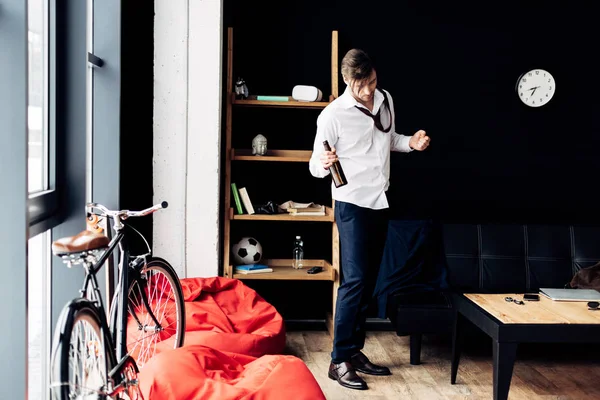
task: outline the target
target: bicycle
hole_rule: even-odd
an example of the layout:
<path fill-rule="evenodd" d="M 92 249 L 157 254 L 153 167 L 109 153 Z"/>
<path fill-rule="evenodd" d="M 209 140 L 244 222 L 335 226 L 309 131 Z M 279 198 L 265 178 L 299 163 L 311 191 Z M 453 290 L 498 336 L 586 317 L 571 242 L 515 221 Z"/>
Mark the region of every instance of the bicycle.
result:
<path fill-rule="evenodd" d="M 152 255 L 148 243 L 141 233 L 126 222 L 127 218 L 146 216 L 169 206 L 167 202 L 163 202 L 141 211 L 113 211 L 97 203 L 86 203 L 86 214 L 89 221 L 99 217 L 105 217 L 108 225 L 112 219 L 115 236 L 111 241 L 106 235 L 87 229 L 75 236 L 59 239 L 52 243 L 53 254 L 62 258 L 68 266 L 83 265 L 85 272 L 84 282 L 79 297 L 72 300 L 63 307 L 54 334 L 51 361 L 51 388 L 53 396 L 56 400 L 89 399 L 142 399 L 137 378 L 138 371 L 155 353 L 158 346 L 162 348 L 177 348 L 183 345 L 185 330 L 185 305 L 181 286 L 177 274 L 168 262 Z M 117 283 L 108 318 L 105 310 L 96 274 L 113 254 L 119 255 Z M 142 237 L 148 249 L 147 253 L 132 257 L 129 252 L 129 231 L 125 228 L 130 228 Z"/>

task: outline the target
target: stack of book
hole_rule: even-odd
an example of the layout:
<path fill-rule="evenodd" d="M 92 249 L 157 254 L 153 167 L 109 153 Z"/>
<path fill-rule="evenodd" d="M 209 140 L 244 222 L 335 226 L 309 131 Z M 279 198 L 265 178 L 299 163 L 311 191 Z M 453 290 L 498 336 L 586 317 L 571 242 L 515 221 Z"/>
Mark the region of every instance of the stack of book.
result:
<path fill-rule="evenodd" d="M 237 214 L 244 214 L 244 211 L 242 207 L 242 204 L 249 215 L 256 214 L 252 204 L 246 188 L 242 187 L 238 189 L 236 183 L 231 183 L 232 192 L 234 200 L 235 207 Z"/>
<path fill-rule="evenodd" d="M 263 264 L 251 264 L 247 265 L 241 265 L 235 266 L 235 273 L 246 274 L 265 273 L 274 271 L 273 270 L 273 269 Z"/>
<path fill-rule="evenodd" d="M 300 203 L 292 201 L 288 201 L 284 203 L 279 205 L 280 210 L 287 212 L 290 215 L 301 216 L 299 215 L 308 216 L 326 216 L 325 206 L 313 203 Z"/>

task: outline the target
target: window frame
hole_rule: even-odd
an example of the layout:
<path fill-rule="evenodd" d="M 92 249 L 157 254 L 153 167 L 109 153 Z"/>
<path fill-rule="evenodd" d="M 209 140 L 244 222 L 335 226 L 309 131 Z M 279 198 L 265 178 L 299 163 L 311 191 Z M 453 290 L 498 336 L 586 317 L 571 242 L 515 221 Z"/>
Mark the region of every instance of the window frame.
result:
<path fill-rule="evenodd" d="M 47 96 L 46 125 L 47 133 L 48 190 L 28 194 L 27 205 L 28 227 L 28 239 L 33 237 L 54 227 L 61 223 L 59 203 L 59 189 L 57 185 L 57 121 L 57 109 L 56 105 L 57 89 L 56 79 L 57 75 L 57 36 L 56 9 L 56 0 L 47 0 L 47 32 L 48 37 L 47 76 Z"/>
<path fill-rule="evenodd" d="M 104 67 L 93 71 L 93 112 L 94 144 L 93 173 L 96 199 L 109 205 L 118 207 L 120 156 L 120 101 L 121 3 L 117 1 L 97 2 L 48 0 L 47 112 L 48 190 L 28 194 L 28 179 L 28 17 L 27 0 L 4 0 L 0 6 L 0 46 L 3 52 L 0 68 L 0 119 L 3 123 L 0 129 L 0 182 L 4 195 L 0 197 L 0 210 L 4 211 L 3 222 L 0 238 L 5 259 L 0 265 L 0 291 L 11 302 L 2 320 L 2 330 L 12 332 L 5 340 L 0 341 L 0 354 L 12 362 L 0 368 L 0 398 L 27 399 L 28 325 L 28 239 L 50 230 L 50 242 L 60 237 L 73 235 L 85 228 L 86 177 L 84 172 L 86 165 L 86 108 L 86 52 L 86 11 L 89 3 L 94 7 L 94 41 L 100 39 Z M 61 310 L 66 302 L 77 296 L 81 283 L 81 275 L 65 267 L 57 257 L 51 257 L 50 274 L 50 331 L 54 331 Z"/>
<path fill-rule="evenodd" d="M 25 399 L 27 392 L 27 360 L 28 356 L 27 321 L 27 241 L 28 234 L 27 211 L 27 169 L 28 157 L 27 96 L 28 85 L 27 60 L 28 34 L 26 1 L 18 0 L 4 0 L 0 9 L 0 44 L 5 62 L 0 61 L 0 85 L 3 89 L 0 93 L 0 121 L 4 121 L 0 129 L 0 171 L 0 187 L 3 191 L 0 201 L 0 208 L 3 212 L 3 228 L 0 232 L 0 242 L 4 251 L 4 259 L 0 266 L 0 290 L 5 298 L 10 300 L 9 306 L 5 307 L 1 330 L 12 332 L 0 342 L 0 353 L 11 364 L 0 368 L 0 385 L 3 398 Z"/>

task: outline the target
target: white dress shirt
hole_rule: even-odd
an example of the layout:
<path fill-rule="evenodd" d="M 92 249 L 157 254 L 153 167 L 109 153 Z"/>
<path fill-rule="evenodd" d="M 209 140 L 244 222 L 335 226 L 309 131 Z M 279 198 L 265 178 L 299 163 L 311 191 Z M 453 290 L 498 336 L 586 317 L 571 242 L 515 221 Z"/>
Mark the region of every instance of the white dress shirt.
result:
<path fill-rule="evenodd" d="M 400 135 L 395 132 L 395 124 L 393 100 L 386 90 L 392 116 L 392 126 L 387 134 L 376 128 L 373 119 L 354 107 L 367 108 L 356 101 L 347 87 L 344 93 L 323 109 L 317 120 L 317 130 L 309 166 L 312 176 L 322 178 L 330 174 L 329 169 L 324 169 L 319 157 L 324 151 L 323 141 L 327 140 L 331 147 L 335 147 L 337 155 L 348 182 L 345 186 L 336 188 L 332 181 L 332 198 L 341 201 L 372 209 L 383 209 L 389 207 L 385 192 L 389 188 L 390 151 L 410 152 L 409 141 L 411 136 Z M 389 114 L 383 105 L 384 97 L 380 91 L 376 89 L 372 114 L 376 115 L 381 106 L 381 123 L 384 129 L 390 125 Z"/>

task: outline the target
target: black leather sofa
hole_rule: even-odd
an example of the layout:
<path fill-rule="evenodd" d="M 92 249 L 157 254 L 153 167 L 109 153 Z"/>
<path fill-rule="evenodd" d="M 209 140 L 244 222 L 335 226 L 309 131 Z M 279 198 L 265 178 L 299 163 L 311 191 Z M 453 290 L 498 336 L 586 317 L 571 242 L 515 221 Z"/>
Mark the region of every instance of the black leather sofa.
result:
<path fill-rule="evenodd" d="M 420 364 L 421 338 L 424 333 L 451 333 L 455 315 L 451 301 L 450 292 L 511 293 L 520 293 L 537 290 L 541 287 L 565 287 L 577 271 L 600 261 L 600 227 L 577 225 L 503 224 L 436 224 L 428 220 L 416 221 L 391 221 L 378 289 L 380 304 L 398 335 L 410 335 L 411 364 Z"/>

